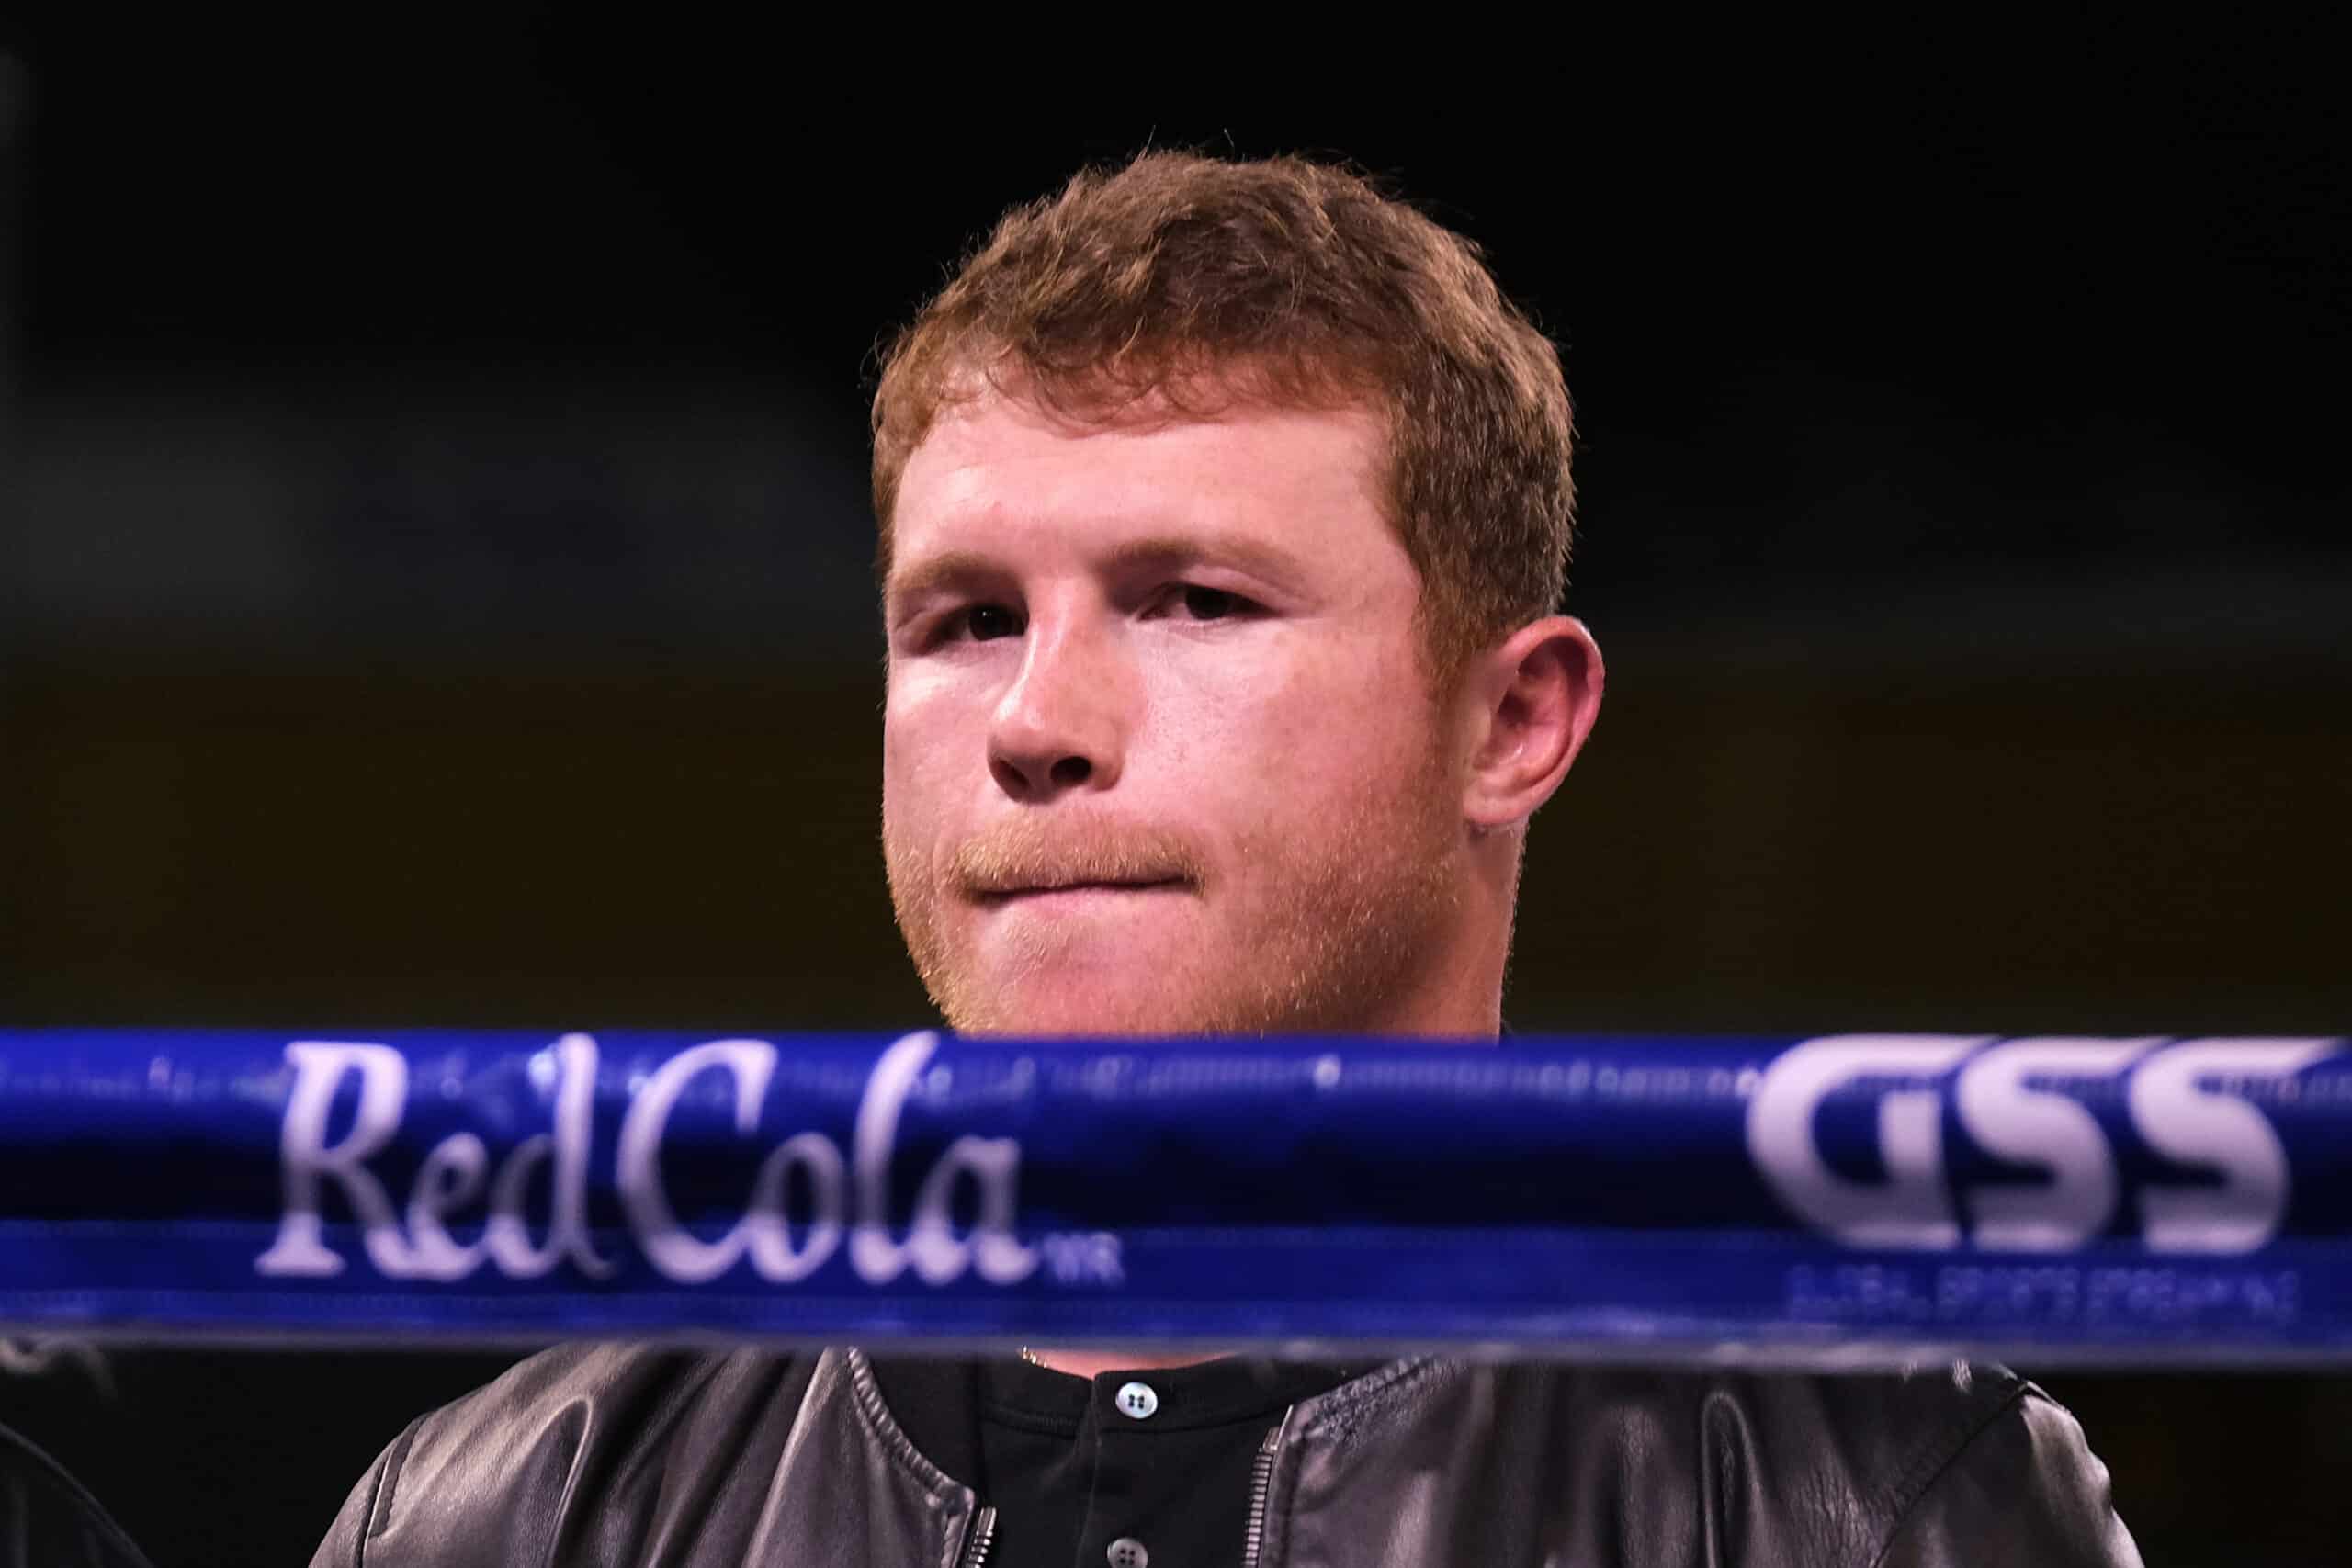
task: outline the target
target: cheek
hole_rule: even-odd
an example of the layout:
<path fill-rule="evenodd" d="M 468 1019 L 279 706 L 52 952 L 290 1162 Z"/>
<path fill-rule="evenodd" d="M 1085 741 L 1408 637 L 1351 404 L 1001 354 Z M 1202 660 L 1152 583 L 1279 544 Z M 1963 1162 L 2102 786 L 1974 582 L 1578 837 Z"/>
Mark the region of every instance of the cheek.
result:
<path fill-rule="evenodd" d="M 1197 807 L 1222 802 L 1225 826 L 1244 841 L 1298 832 L 1319 835 L 1342 829 L 1334 809 L 1349 808 L 1429 768 L 1435 730 L 1416 663 L 1381 643 L 1368 639 L 1307 659 L 1264 661 L 1218 681 L 1170 681 L 1154 703 L 1176 797 Z"/>
<path fill-rule="evenodd" d="M 942 681 L 919 679 L 892 683 L 886 698 L 883 719 L 883 770 L 886 796 L 895 789 L 915 792 L 933 788 L 947 761 L 956 755 L 956 741 L 973 728 L 970 702 L 960 699 L 956 688 Z"/>
<path fill-rule="evenodd" d="M 900 856 L 935 838 L 943 829 L 942 807 L 948 797 L 941 778 L 941 763 L 951 749 L 941 730 L 936 705 L 902 704 L 895 698 L 886 706 L 883 739 L 881 806 L 886 845 L 894 856 Z"/>

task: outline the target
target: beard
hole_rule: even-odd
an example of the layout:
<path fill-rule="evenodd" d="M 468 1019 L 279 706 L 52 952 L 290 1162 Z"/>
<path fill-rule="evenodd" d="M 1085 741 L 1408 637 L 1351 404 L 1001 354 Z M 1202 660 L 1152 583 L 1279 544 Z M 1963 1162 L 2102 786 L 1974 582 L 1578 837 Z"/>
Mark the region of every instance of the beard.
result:
<path fill-rule="evenodd" d="M 953 847 L 942 863 L 895 829 L 887 800 L 883 838 L 894 910 L 921 978 L 944 1020 L 959 1033 L 1152 1035 L 1374 1032 L 1443 961 L 1465 852 L 1456 784 L 1432 759 L 1408 776 L 1363 779 L 1345 798 L 1314 797 L 1232 838 L 1227 864 L 1218 865 L 1184 832 L 1109 821 L 1074 810 L 1015 818 Z M 1053 924 L 1016 925 L 982 953 L 978 900 L 992 889 L 1084 882 L 1170 882 L 1171 889 L 1136 896 L 1155 908 L 1154 926 L 1105 954 L 1101 933 Z"/>

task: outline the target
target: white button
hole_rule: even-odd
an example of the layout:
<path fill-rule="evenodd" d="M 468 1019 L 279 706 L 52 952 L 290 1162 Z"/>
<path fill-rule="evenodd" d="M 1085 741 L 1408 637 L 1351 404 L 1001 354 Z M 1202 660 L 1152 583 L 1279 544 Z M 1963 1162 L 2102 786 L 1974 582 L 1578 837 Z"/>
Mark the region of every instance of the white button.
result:
<path fill-rule="evenodd" d="M 1148 1568 L 1148 1552 L 1141 1542 L 1131 1538 L 1122 1538 L 1111 1543 L 1106 1556 L 1112 1568 Z"/>
<path fill-rule="evenodd" d="M 1159 1406 L 1158 1394 L 1151 1387 L 1139 1382 L 1132 1382 L 1124 1385 L 1116 1392 L 1115 1402 L 1118 1409 L 1129 1417 L 1139 1420 L 1146 1419 L 1155 1414 Z M 1139 1560 L 1135 1568 L 1141 1568 Z"/>

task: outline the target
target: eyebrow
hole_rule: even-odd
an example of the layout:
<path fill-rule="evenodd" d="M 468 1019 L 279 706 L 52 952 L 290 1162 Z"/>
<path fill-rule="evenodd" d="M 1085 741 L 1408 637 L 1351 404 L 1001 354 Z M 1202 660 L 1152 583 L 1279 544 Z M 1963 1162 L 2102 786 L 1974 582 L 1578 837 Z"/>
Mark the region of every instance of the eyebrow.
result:
<path fill-rule="evenodd" d="M 1238 535 L 1183 536 L 1150 536 L 1122 545 L 1108 558 L 1107 570 L 1121 575 L 1141 572 L 1179 570 L 1205 564 L 1229 564 L 1276 587 L 1296 591 L 1299 564 L 1295 557 L 1278 547 Z M 983 552 L 958 549 L 932 556 L 888 577 L 884 592 L 886 615 L 895 625 L 909 606 L 935 596 L 1003 582 L 1008 574 L 1001 561 Z"/>
<path fill-rule="evenodd" d="M 975 551 L 956 550 L 933 556 L 903 571 L 894 569 L 885 582 L 884 595 L 886 617 L 894 624 L 902 617 L 906 606 L 935 596 L 1003 579 L 1003 570 L 989 557 Z"/>
<path fill-rule="evenodd" d="M 1111 556 L 1113 569 L 1129 571 L 1148 570 L 1172 570 L 1204 564 L 1229 564 L 1279 587 L 1293 588 L 1300 565 L 1294 556 L 1279 547 L 1239 535 L 1152 536 L 1124 545 Z"/>

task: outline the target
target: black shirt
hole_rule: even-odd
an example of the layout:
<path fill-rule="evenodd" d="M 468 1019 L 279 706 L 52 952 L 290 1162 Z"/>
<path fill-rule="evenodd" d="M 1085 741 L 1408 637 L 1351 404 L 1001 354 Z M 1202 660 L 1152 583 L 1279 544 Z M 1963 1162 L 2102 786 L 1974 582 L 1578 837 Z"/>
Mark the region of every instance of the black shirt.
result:
<path fill-rule="evenodd" d="M 1182 1568 L 1203 1563 L 1227 1568 L 1242 1561 L 1260 1449 L 1291 1407 L 1377 1365 L 1322 1365 L 1234 1357 L 1176 1369 L 1107 1372 L 1087 1380 L 1012 1359 L 969 1362 L 876 1360 L 883 1399 L 921 1453 L 997 1510 L 996 1533 L 986 1568 Z"/>

